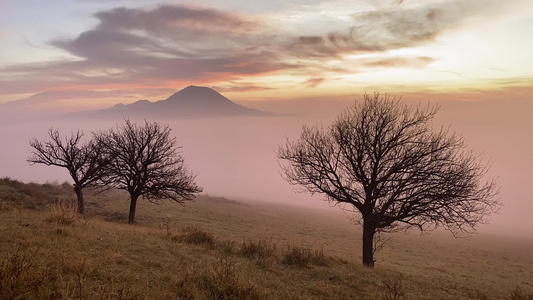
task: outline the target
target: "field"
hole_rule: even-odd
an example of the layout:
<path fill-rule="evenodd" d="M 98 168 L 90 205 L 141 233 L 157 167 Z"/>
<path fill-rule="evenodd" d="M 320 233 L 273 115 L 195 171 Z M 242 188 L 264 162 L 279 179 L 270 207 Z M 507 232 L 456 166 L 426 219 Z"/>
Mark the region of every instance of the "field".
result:
<path fill-rule="evenodd" d="M 25 184 L 12 180 L 0 178 L 0 299 L 514 299 L 533 299 L 533 240 L 500 236 L 476 235 L 466 239 L 455 239 L 442 231 L 421 237 L 417 232 L 390 234 L 386 245 L 376 256 L 376 267 L 372 269 L 361 266 L 361 231 L 336 208 L 321 210 L 254 202 L 238 202 L 219 197 L 202 196 L 185 206 L 171 203 L 156 205 L 143 201 L 138 204 L 136 225 L 127 225 L 127 196 L 117 191 L 98 194 L 87 192 L 86 217 L 78 217 L 74 212 L 74 195 L 69 184 Z"/>

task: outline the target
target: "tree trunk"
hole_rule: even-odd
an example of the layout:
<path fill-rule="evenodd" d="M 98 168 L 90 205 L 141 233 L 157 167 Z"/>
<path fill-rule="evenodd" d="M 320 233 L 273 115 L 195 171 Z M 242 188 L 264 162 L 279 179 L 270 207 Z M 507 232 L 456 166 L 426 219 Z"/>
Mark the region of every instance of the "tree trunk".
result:
<path fill-rule="evenodd" d="M 363 257 L 362 259 L 363 265 L 370 267 L 374 267 L 374 257 L 373 241 L 376 230 L 375 226 L 373 223 L 363 219 Z"/>
<path fill-rule="evenodd" d="M 84 214 L 84 200 L 83 195 L 82 188 L 76 186 L 75 185 L 74 190 L 77 196 L 78 204 L 78 213 L 80 214 Z"/>
<path fill-rule="evenodd" d="M 136 207 L 138 196 L 131 195 L 130 208 L 129 212 L 129 216 L 128 223 L 133 225 L 135 216 L 136 208 Z"/>

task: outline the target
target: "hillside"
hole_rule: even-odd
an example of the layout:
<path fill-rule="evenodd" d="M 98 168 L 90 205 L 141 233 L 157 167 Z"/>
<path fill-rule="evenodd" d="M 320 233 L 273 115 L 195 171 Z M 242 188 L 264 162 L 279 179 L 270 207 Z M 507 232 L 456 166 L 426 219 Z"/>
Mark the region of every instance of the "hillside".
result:
<path fill-rule="evenodd" d="M 377 256 L 376 269 L 363 268 L 360 263 L 360 231 L 334 209 L 325 211 L 253 202 L 240 202 L 218 197 L 203 196 L 185 206 L 173 204 L 153 205 L 143 201 L 139 203 L 136 226 L 127 225 L 127 196 L 116 191 L 100 194 L 88 191 L 85 219 L 73 215 L 73 195 L 68 184 L 25 184 L 12 180 L 0 179 L 0 299 L 12 299 L 18 296 L 22 299 L 251 299 L 529 299 L 526 293 L 533 293 L 533 241 L 499 237 L 476 237 L 456 240 L 438 233 L 428 236 L 396 234 Z"/>

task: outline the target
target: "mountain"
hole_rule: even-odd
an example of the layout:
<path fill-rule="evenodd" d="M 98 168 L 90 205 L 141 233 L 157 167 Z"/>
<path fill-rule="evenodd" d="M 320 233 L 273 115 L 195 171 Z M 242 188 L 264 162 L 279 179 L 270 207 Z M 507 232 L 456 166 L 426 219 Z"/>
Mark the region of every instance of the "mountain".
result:
<path fill-rule="evenodd" d="M 117 116 L 124 117 L 155 117 L 178 118 L 217 117 L 248 116 L 274 116 L 274 113 L 248 108 L 233 102 L 211 88 L 196 86 L 188 86 L 164 100 L 153 102 L 146 100 L 140 100 L 131 104 L 118 104 L 110 108 L 98 110 L 79 112 L 73 114 L 77 116 L 91 117 L 113 117 Z"/>

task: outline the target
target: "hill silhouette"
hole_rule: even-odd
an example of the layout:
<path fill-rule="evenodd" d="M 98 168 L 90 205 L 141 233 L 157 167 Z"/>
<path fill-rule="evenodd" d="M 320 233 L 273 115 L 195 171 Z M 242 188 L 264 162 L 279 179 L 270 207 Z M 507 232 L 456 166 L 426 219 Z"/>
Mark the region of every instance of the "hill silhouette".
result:
<path fill-rule="evenodd" d="M 171 95 L 168 99 L 152 102 L 145 100 L 140 100 L 130 104 L 118 104 L 110 108 L 97 110 L 78 112 L 70 115 L 85 117 L 113 117 L 117 116 L 124 117 L 148 117 L 186 118 L 209 117 L 257 116 L 275 116 L 275 113 L 248 108 L 233 102 L 211 88 L 198 86 L 189 86 Z"/>

